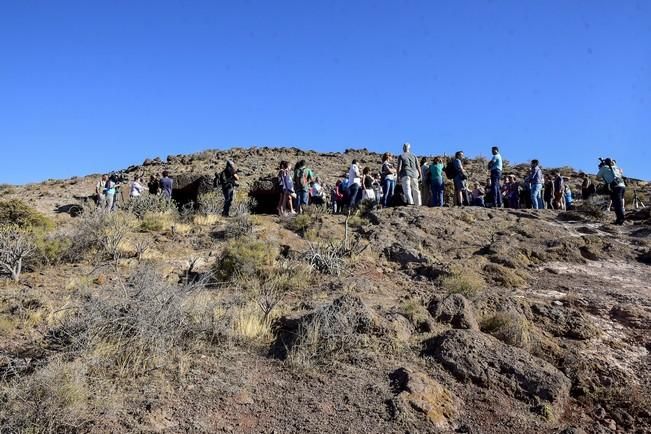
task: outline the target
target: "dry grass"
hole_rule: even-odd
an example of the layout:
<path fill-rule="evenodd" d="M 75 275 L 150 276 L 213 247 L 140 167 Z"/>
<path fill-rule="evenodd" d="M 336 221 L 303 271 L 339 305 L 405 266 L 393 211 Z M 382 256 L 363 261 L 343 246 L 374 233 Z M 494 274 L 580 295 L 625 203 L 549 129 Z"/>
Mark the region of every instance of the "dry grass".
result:
<path fill-rule="evenodd" d="M 463 271 L 454 271 L 439 278 L 439 285 L 450 294 L 458 293 L 463 295 L 467 298 L 472 299 L 483 290 L 485 289 L 486 283 L 482 276 L 473 270 L 469 270 Z"/>
<path fill-rule="evenodd" d="M 198 226 L 214 226 L 220 221 L 220 217 L 214 214 L 200 214 L 193 217 L 193 223 Z"/>
<path fill-rule="evenodd" d="M 240 239 L 230 240 L 225 246 L 219 261 L 216 262 L 213 271 L 216 277 L 222 281 L 228 281 L 240 277 L 251 277 L 269 271 L 275 263 L 278 253 L 277 248 L 269 243 L 246 237 Z"/>
<path fill-rule="evenodd" d="M 175 214 L 173 213 L 147 212 L 149 213 L 144 214 L 140 223 L 140 229 L 149 232 L 166 232 L 171 230 L 173 226 L 179 225 Z"/>
<path fill-rule="evenodd" d="M 521 275 L 523 273 L 510 268 L 494 263 L 489 263 L 484 266 L 483 271 L 496 283 L 505 288 L 520 288 L 526 286 L 527 282 Z"/>
<path fill-rule="evenodd" d="M 481 330 L 490 334 L 509 345 L 524 349 L 528 351 L 532 349 L 533 333 L 533 326 L 524 316 L 516 312 L 498 312 L 482 321 L 480 325 Z"/>

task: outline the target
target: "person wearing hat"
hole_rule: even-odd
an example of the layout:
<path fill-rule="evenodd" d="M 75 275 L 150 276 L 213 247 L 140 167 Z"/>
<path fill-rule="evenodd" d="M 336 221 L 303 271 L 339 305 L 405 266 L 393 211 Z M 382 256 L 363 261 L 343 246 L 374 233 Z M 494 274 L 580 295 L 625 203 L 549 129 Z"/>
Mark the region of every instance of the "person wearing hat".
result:
<path fill-rule="evenodd" d="M 625 220 L 624 205 L 624 197 L 626 186 L 623 177 L 623 173 L 621 169 L 615 165 L 615 161 L 610 158 L 606 158 L 600 166 L 599 172 L 597 173 L 597 177 L 602 179 L 608 188 L 613 206 L 617 217 L 614 224 L 619 225 L 623 225 Z"/>

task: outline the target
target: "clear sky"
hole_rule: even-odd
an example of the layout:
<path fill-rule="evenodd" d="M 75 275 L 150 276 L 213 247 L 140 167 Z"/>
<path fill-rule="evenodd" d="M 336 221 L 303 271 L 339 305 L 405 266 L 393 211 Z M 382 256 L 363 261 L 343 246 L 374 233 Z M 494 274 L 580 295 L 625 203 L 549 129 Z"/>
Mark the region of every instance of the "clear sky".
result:
<path fill-rule="evenodd" d="M 235 146 L 296 146 L 309 149 L 335 151 L 351 147 L 398 152 L 403 141 L 410 141 L 416 154 L 451 153 L 462 148 L 468 155 L 489 154 L 491 145 L 500 145 L 506 158 L 515 163 L 538 157 L 544 167 L 567 165 L 594 171 L 597 156 L 614 156 L 628 175 L 651 180 L 651 0 L 434 0 L 410 1 L 312 0 L 150 1 L 128 0 L 3 0 L 0 6 L 0 183 L 19 183 L 109 171 L 142 162 L 143 158 Z"/>

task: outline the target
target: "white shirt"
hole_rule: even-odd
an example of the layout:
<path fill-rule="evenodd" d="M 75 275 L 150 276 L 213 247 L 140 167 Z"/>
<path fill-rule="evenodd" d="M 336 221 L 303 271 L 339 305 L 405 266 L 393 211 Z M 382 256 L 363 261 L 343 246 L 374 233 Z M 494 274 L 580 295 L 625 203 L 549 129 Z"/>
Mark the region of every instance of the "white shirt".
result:
<path fill-rule="evenodd" d="M 141 195 L 144 188 L 138 181 L 134 181 L 131 186 L 130 196 L 133 197 L 137 197 Z"/>
<path fill-rule="evenodd" d="M 361 185 L 360 173 L 357 164 L 352 164 L 350 167 L 348 176 L 349 182 L 349 186 L 353 184 Z"/>

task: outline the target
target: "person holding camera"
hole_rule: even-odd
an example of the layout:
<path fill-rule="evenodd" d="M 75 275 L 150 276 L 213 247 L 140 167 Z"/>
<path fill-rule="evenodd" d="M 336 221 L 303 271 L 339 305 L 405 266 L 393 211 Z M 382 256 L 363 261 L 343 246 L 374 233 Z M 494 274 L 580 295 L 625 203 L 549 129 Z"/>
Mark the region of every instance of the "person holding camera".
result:
<path fill-rule="evenodd" d="M 217 175 L 215 184 L 220 185 L 224 196 L 224 206 L 222 216 L 227 217 L 229 216 L 230 210 L 234 196 L 235 188 L 239 186 L 237 181 L 239 180 L 238 171 L 233 160 L 227 160 L 225 169 Z"/>
<path fill-rule="evenodd" d="M 613 207 L 614 207 L 617 218 L 614 224 L 619 225 L 623 225 L 625 220 L 624 207 L 624 197 L 626 186 L 623 177 L 623 172 L 610 157 L 604 159 L 600 159 L 599 172 L 597 173 L 597 177 L 602 179 L 606 185 L 610 195 Z"/>

